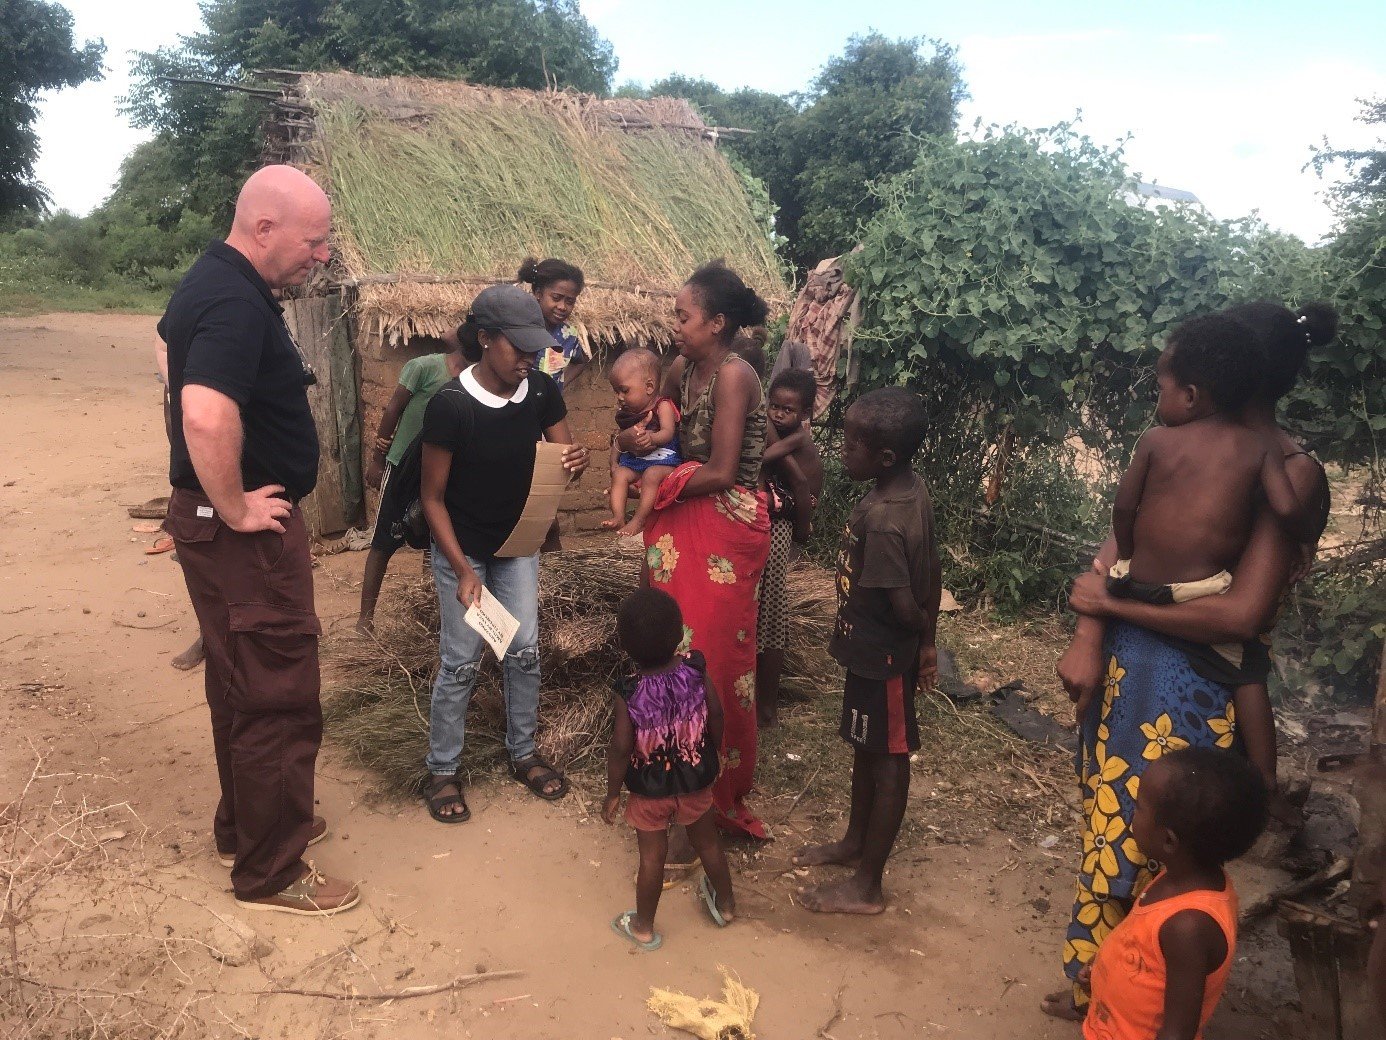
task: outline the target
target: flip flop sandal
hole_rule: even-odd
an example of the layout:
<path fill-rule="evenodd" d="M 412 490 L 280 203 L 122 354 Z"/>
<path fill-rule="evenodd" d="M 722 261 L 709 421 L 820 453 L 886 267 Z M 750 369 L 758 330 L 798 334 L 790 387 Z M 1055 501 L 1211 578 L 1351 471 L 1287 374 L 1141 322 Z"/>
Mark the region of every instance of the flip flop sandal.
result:
<path fill-rule="evenodd" d="M 660 933 L 654 932 L 650 941 L 642 941 L 635 937 L 630 928 L 631 921 L 637 911 L 629 910 L 617 915 L 611 922 L 611 928 L 617 935 L 622 937 L 644 952 L 652 952 L 658 950 L 662 946 L 663 938 Z"/>
<path fill-rule="evenodd" d="M 172 536 L 164 535 L 156 540 L 151 546 L 145 549 L 145 555 L 159 555 L 171 551 L 174 547 L 174 542 Z"/>
<path fill-rule="evenodd" d="M 166 518 L 169 501 L 169 497 L 165 496 L 152 499 L 140 505 L 127 507 L 127 514 L 134 519 L 161 520 Z"/>
<path fill-rule="evenodd" d="M 566 778 L 536 755 L 532 755 L 520 761 L 511 761 L 511 777 L 526 787 L 534 794 L 544 800 L 551 801 L 559 800 L 568 793 L 569 785 Z M 549 793 L 544 790 L 545 785 L 556 779 L 561 783 L 556 791 Z M 534 777 L 529 777 L 529 772 L 537 767 L 542 770 Z"/>
<path fill-rule="evenodd" d="M 697 894 L 713 923 L 720 928 L 726 928 L 730 922 L 724 918 L 716 904 L 716 894 L 707 875 L 704 873 L 701 878 L 697 890 Z"/>
<path fill-rule="evenodd" d="M 131 529 L 133 533 L 144 534 L 159 534 L 163 529 L 162 523 L 147 522 L 134 524 Z"/>
<path fill-rule="evenodd" d="M 423 796 L 430 815 L 435 821 L 445 824 L 458 824 L 467 822 L 472 816 L 461 789 L 461 783 L 455 775 L 450 777 L 442 777 L 431 779 L 427 785 Z M 448 806 L 461 804 L 462 812 L 445 814 L 440 811 Z M 449 786 L 455 786 L 458 790 L 458 794 L 448 795 L 440 795 L 441 790 Z"/>

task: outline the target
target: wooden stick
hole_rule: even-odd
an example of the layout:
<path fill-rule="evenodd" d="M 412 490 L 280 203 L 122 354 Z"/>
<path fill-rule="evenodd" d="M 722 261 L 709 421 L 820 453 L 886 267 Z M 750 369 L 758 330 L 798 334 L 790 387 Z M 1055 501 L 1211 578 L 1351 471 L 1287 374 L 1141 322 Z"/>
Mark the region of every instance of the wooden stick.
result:
<path fill-rule="evenodd" d="M 780 821 L 781 825 L 787 822 L 809 789 L 817 778 L 822 769 L 821 764 L 813 773 L 804 787 L 793 800 L 788 810 Z"/>
<path fill-rule="evenodd" d="M 463 284 L 486 285 L 514 284 L 514 279 L 466 275 L 456 276 L 421 273 L 423 274 L 369 274 L 341 280 L 335 284 L 346 287 L 399 284 Z M 643 295 L 673 298 L 677 296 L 676 291 L 666 289 L 587 281 L 584 287 L 626 292 Z"/>
<path fill-rule="evenodd" d="M 494 980 L 520 977 L 524 972 L 517 970 L 504 970 L 477 973 L 458 977 L 448 982 L 433 985 L 410 987 L 398 991 L 369 993 L 352 993 L 292 988 L 273 988 L 245 992 L 239 995 L 258 996 L 281 995 L 292 995 L 335 1000 L 378 1002 L 417 998 L 465 988 L 480 983 Z M 212 994 L 218 991 L 204 991 Z"/>
<path fill-rule="evenodd" d="M 842 998 L 845 987 L 845 983 L 838 988 L 833 1000 L 833 1014 L 825 1024 L 819 1028 L 817 1035 L 825 1040 L 836 1040 L 829 1031 L 842 1018 L 843 1012 Z"/>
<path fill-rule="evenodd" d="M 1372 758 L 1378 762 L 1386 761 L 1386 645 L 1383 645 L 1382 659 L 1379 666 L 1378 681 L 1374 706 L 1374 719 L 1371 752 Z"/>
<path fill-rule="evenodd" d="M 1305 878 L 1283 885 L 1264 896 L 1247 904 L 1242 908 L 1239 918 L 1240 924 L 1245 924 L 1273 910 L 1280 901 L 1296 898 L 1321 887 L 1334 883 L 1347 876 L 1351 871 L 1352 865 L 1351 860 L 1341 858 L 1335 860 L 1328 866 Z"/>
<path fill-rule="evenodd" d="M 754 135 L 756 131 L 742 128 L 659 122 L 646 119 L 624 117 L 613 113 L 601 113 L 608 119 L 626 129 L 644 129 L 663 128 L 693 131 L 706 135 L 738 134 L 743 135 Z"/>
<path fill-rule="evenodd" d="M 240 92 L 268 99 L 280 99 L 281 91 L 202 79 L 171 77 L 159 77 L 160 81 L 177 85 L 186 85 L 207 86 L 219 89 Z"/>
<path fill-rule="evenodd" d="M 155 725 L 159 723 L 205 706 L 202 702 L 164 714 L 149 720 L 137 723 L 124 730 L 106 735 L 106 739 L 112 739 L 126 736 L 140 729 Z"/>

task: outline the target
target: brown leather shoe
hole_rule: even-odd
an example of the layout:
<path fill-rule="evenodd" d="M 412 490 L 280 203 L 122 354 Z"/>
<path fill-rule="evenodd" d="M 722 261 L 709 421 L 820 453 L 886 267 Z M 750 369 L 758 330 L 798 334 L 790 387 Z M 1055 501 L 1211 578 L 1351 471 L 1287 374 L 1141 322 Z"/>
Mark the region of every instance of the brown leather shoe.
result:
<path fill-rule="evenodd" d="M 323 817 L 314 815 L 313 820 L 313 827 L 307 845 L 310 847 L 322 841 L 328 834 L 327 822 Z M 229 869 L 234 866 L 235 858 L 235 851 L 226 852 L 217 849 L 217 857 L 220 865 Z"/>
<path fill-rule="evenodd" d="M 310 863 L 300 879 L 274 895 L 248 900 L 236 898 L 237 905 L 246 910 L 271 911 L 310 916 L 329 916 L 356 906 L 360 899 L 359 889 L 355 883 L 329 877 L 318 872 Z"/>

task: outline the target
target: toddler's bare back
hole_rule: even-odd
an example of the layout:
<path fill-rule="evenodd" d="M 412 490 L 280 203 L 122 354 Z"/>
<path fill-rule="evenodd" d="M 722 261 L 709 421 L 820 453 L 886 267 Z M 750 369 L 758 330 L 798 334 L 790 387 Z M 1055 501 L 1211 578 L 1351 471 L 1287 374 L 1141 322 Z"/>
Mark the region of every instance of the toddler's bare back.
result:
<path fill-rule="evenodd" d="M 1131 577 L 1137 581 L 1154 584 L 1196 581 L 1233 568 L 1246 545 L 1255 509 L 1264 445 L 1259 436 L 1230 420 L 1215 418 L 1150 431 L 1150 460 L 1135 523 Z"/>

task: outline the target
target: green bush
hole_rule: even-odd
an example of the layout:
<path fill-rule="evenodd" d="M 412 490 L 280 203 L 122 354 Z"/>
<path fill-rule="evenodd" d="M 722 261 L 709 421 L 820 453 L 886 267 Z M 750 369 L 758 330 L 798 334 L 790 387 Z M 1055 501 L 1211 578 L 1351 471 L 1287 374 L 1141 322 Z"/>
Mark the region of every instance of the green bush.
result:
<path fill-rule="evenodd" d="M 1272 680 L 1272 692 L 1303 694 L 1318 686 L 1353 699 L 1370 699 L 1381 663 L 1382 640 L 1386 633 L 1386 561 L 1378 560 L 1369 566 L 1314 574 L 1290 595 L 1275 629 L 1272 645 L 1279 667 Z"/>
<path fill-rule="evenodd" d="M 863 317 L 852 346 L 860 381 L 839 402 L 822 435 L 827 444 L 853 392 L 900 384 L 919 391 L 930 412 L 929 433 L 917 461 L 933 492 L 949 588 L 1003 614 L 1062 605 L 1065 585 L 1109 527 L 1110 491 L 1136 440 L 1153 419 L 1153 365 L 1164 335 L 1182 318 L 1263 296 L 1294 304 L 1328 298 L 1343 312 L 1343 330 L 1335 342 L 1311 352 L 1304 377 L 1283 411 L 1287 428 L 1307 434 L 1326 460 L 1368 467 L 1369 488 L 1379 488 L 1378 438 L 1386 426 L 1382 397 L 1386 371 L 1386 207 L 1375 201 L 1346 214 L 1333 244 L 1315 250 L 1254 220 L 1218 223 L 1197 209 L 1161 208 L 1139 198 L 1119 149 L 1102 149 L 1063 126 L 1045 132 L 995 128 L 972 140 L 924 139 L 913 168 L 881 188 L 879 212 L 864 229 L 861 250 L 847 258 L 847 278 L 859 292 Z M 1364 571 L 1324 577 L 1292 596 L 1280 637 L 1295 658 L 1330 686 L 1356 689 L 1379 655 L 1384 600 L 1379 579 Z M 825 559 L 847 509 L 859 493 L 832 475 L 825 493 L 814 550 Z"/>
<path fill-rule="evenodd" d="M 1076 571 L 1087 565 L 1106 531 L 1110 519 L 1108 484 L 1081 473 L 1072 449 L 1035 449 L 1013 460 L 1008 476 L 1008 495 L 989 509 L 982 506 L 971 488 L 953 479 L 949 457 L 921 450 L 914 465 L 930 486 L 945 586 L 967 603 L 994 610 L 1001 618 L 1014 618 L 1042 603 L 1051 609 L 1062 608 L 1067 587 Z M 834 566 L 842 532 L 854 506 L 870 487 L 850 481 L 842 470 L 839 454 L 840 434 L 821 430 L 818 441 L 824 457 L 824 489 L 815 513 L 809 555 L 824 566 Z"/>

